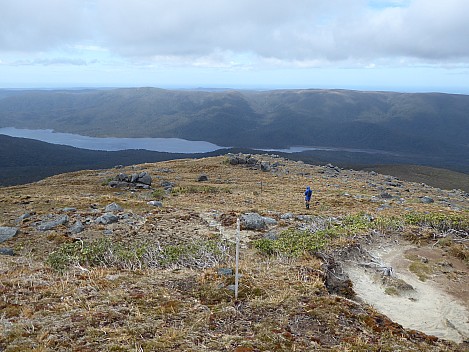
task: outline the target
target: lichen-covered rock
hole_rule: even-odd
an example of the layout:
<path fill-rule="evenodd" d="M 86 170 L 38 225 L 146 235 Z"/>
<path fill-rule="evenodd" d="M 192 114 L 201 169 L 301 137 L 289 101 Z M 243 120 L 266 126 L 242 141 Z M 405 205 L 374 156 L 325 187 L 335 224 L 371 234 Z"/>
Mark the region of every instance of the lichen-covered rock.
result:
<path fill-rule="evenodd" d="M 84 231 L 84 226 L 82 222 L 78 220 L 78 221 L 74 222 L 76 223 L 70 227 L 69 230 L 70 233 L 75 234 L 80 233 Z"/>
<path fill-rule="evenodd" d="M 120 212 L 124 210 L 121 206 L 114 202 L 109 204 L 105 207 L 105 212 Z"/>
<path fill-rule="evenodd" d="M 0 227 L 0 243 L 10 239 L 14 237 L 18 232 L 18 229 L 15 227 Z"/>
<path fill-rule="evenodd" d="M 247 213 L 242 215 L 241 214 L 240 221 L 241 227 L 242 229 L 253 230 L 262 230 L 266 228 L 266 224 L 262 216 L 256 213 Z"/>
<path fill-rule="evenodd" d="M 117 222 L 118 221 L 118 217 L 114 214 L 110 213 L 106 213 L 96 219 L 96 223 L 99 224 L 103 224 L 105 225 Z"/>
<path fill-rule="evenodd" d="M 39 223 L 37 227 L 38 231 L 46 231 L 51 230 L 58 226 L 68 223 L 69 219 L 70 218 L 66 215 L 62 215 L 55 218 L 51 220 L 45 220 Z"/>

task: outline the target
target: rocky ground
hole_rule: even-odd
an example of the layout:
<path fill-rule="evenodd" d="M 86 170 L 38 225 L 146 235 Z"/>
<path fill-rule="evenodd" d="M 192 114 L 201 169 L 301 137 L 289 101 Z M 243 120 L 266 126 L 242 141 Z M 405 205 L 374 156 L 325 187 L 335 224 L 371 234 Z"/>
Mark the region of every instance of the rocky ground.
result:
<path fill-rule="evenodd" d="M 468 269 L 469 196 L 463 191 L 438 189 L 375 173 L 341 169 L 332 165 L 313 166 L 269 155 L 229 155 L 213 158 L 180 160 L 95 171 L 83 171 L 55 176 L 36 183 L 0 189 L 0 350 L 7 351 L 305 351 L 464 351 L 468 349 L 465 318 L 443 317 L 436 311 L 434 320 L 444 320 L 452 333 L 445 333 L 436 325 L 425 334 L 422 329 L 407 326 L 388 313 L 366 298 L 366 292 L 358 292 L 363 282 L 352 282 L 358 267 L 366 269 L 371 292 L 383 294 L 382 302 L 422 302 L 422 291 L 438 289 L 448 301 L 457 302 L 456 313 L 469 308 Z M 234 284 L 236 221 L 241 218 L 239 292 L 236 300 Z M 308 184 L 314 191 L 310 210 L 305 209 L 302 195 Z M 393 251 L 380 251 L 392 245 Z"/>

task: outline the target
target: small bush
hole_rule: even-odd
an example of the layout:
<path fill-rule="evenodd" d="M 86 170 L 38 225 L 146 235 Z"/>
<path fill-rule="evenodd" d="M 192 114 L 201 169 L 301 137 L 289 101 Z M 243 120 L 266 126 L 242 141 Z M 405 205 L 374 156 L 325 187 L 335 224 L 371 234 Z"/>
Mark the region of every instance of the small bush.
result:
<path fill-rule="evenodd" d="M 58 271 L 63 271 L 73 266 L 79 265 L 85 267 L 114 267 L 126 269 L 133 269 L 147 267 L 156 268 L 179 267 L 202 268 L 211 267 L 219 264 L 225 261 L 229 257 L 230 247 L 227 243 L 213 240 L 205 241 L 200 241 L 189 244 L 172 245 L 163 247 L 157 244 L 152 245 L 139 243 L 133 244 L 125 244 L 113 242 L 105 238 L 90 242 L 82 242 L 68 243 L 63 245 L 49 255 L 47 262 L 52 268 Z"/>
<path fill-rule="evenodd" d="M 186 186 L 174 187 L 172 190 L 172 194 L 176 195 L 185 194 L 213 194 L 224 193 L 231 194 L 232 192 L 231 190 L 225 187 L 219 187 L 208 185 L 190 185 Z"/>
<path fill-rule="evenodd" d="M 313 233 L 309 231 L 305 230 L 302 231 L 294 229 L 288 229 L 280 234 L 279 239 L 268 239 L 264 238 L 253 242 L 254 247 L 264 254 L 271 255 L 275 254 L 284 255 L 291 257 L 298 257 L 307 253 L 313 253 L 323 248 L 328 242 L 326 231 L 318 231 Z"/>
<path fill-rule="evenodd" d="M 405 220 L 406 224 L 420 226 L 430 227 L 440 231 L 456 230 L 469 231 L 469 214 L 454 214 L 432 213 L 423 213 L 413 212 L 405 215 Z"/>
<path fill-rule="evenodd" d="M 151 195 L 152 195 L 152 198 L 159 201 L 163 200 L 165 193 L 164 189 L 160 188 L 158 188 L 154 190 Z"/>

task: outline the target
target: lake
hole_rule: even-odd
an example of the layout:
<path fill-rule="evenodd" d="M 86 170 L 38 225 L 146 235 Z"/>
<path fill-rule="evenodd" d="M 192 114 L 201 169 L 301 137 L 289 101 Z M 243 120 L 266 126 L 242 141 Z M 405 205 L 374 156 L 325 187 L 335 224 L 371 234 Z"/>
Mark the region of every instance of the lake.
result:
<path fill-rule="evenodd" d="M 226 149 L 226 147 L 222 147 L 206 141 L 192 141 L 176 138 L 126 138 L 110 137 L 106 138 L 85 136 L 68 133 L 55 132 L 50 129 L 41 129 L 37 130 L 25 129 L 20 129 L 12 127 L 0 128 L 0 134 L 8 135 L 12 137 L 27 138 L 41 141 L 53 144 L 65 145 L 85 149 L 107 151 L 115 151 L 133 149 L 142 149 L 152 151 L 175 153 L 205 153 L 214 151 L 220 149 Z M 293 146 L 291 147 L 282 149 L 266 148 L 252 148 L 268 152 L 272 152 L 295 153 L 315 150 L 320 151 L 343 152 L 391 155 L 398 156 L 398 154 L 380 150 L 364 149 L 344 148 L 317 146 Z"/>
<path fill-rule="evenodd" d="M 39 130 L 19 129 L 11 127 L 0 128 L 0 134 L 16 137 L 33 139 L 53 144 L 65 145 L 85 149 L 107 151 L 115 151 L 133 149 L 143 149 L 151 151 L 167 152 L 172 153 L 204 153 L 213 151 L 224 148 L 208 142 L 202 141 L 192 141 L 176 138 L 117 138 L 115 137 L 103 138 L 84 136 L 75 134 L 55 132 L 50 129 Z"/>

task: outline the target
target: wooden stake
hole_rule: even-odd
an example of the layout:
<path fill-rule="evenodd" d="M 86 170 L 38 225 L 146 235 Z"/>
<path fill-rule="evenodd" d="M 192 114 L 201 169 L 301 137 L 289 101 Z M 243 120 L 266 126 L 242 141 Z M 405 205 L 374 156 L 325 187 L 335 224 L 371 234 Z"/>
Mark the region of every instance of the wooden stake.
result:
<path fill-rule="evenodd" d="M 239 275 L 239 255 L 240 235 L 240 220 L 238 217 L 237 222 L 236 242 L 236 254 L 235 273 L 235 300 L 239 299 L 238 298 Z"/>

